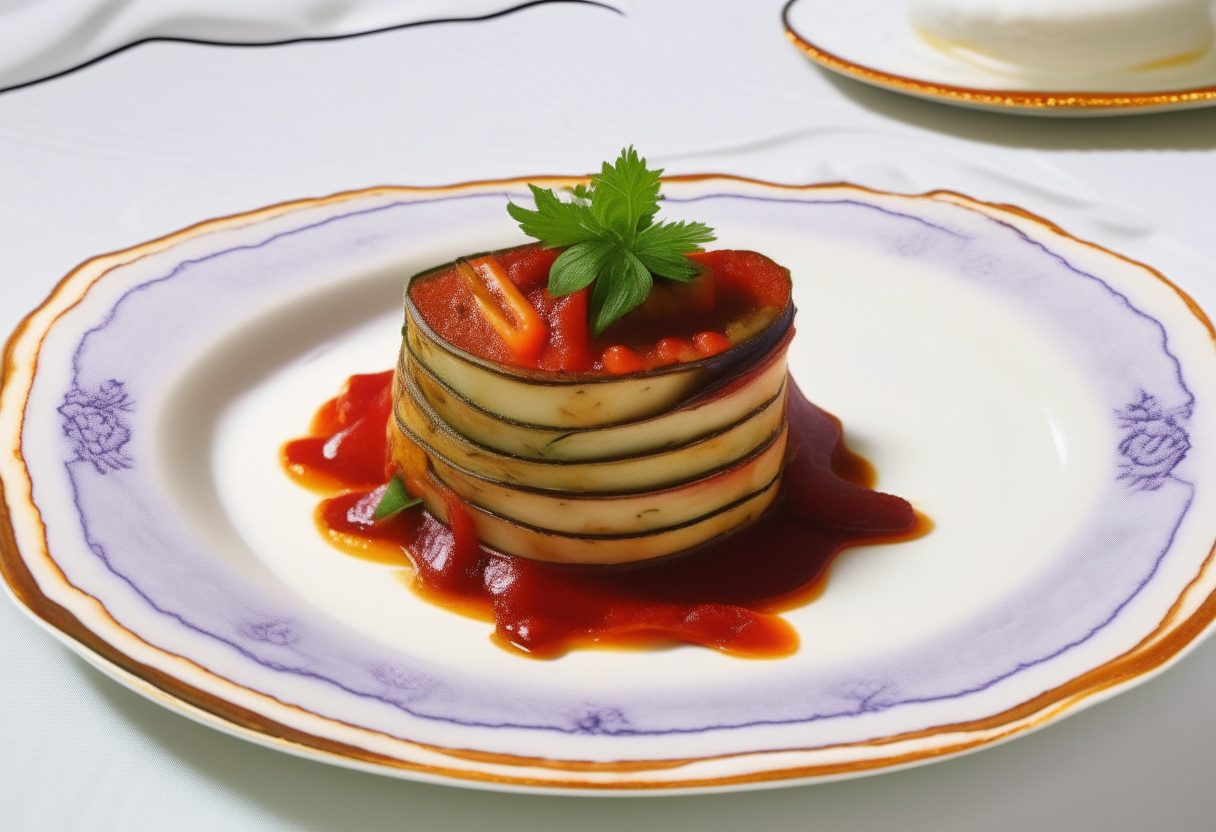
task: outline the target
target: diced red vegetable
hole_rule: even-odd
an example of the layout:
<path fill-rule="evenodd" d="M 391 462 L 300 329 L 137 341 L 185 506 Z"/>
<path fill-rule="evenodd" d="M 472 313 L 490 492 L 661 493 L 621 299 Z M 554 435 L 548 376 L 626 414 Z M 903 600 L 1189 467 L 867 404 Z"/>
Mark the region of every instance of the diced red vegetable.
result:
<path fill-rule="evenodd" d="M 646 369 L 645 365 L 640 357 L 632 350 L 622 345 L 616 345 L 608 348 L 604 353 L 602 359 L 605 370 L 610 373 L 620 375 L 640 371 Z"/>
<path fill-rule="evenodd" d="M 732 346 L 732 342 L 722 333 L 711 331 L 698 332 L 693 337 L 693 344 L 700 357 L 707 357 L 721 353 Z"/>
<path fill-rule="evenodd" d="M 684 339 L 675 337 L 667 337 L 658 341 L 654 348 L 651 366 L 664 366 L 681 362 L 687 362 L 696 360 L 701 357 L 697 352 L 692 343 Z"/>

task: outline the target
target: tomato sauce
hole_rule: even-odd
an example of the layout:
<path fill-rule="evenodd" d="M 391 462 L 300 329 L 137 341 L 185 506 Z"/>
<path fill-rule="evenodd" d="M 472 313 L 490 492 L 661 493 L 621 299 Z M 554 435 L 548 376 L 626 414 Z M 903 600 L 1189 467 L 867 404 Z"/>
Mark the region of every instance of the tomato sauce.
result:
<path fill-rule="evenodd" d="M 593 339 L 588 330 L 589 287 L 555 299 L 547 290 L 548 272 L 562 250 L 530 245 L 493 253 L 507 276 L 547 325 L 547 337 L 538 359 L 520 360 L 478 306 L 474 293 L 452 267 L 416 279 L 409 287 L 410 297 L 422 318 L 440 338 L 466 352 L 493 362 L 559 372 L 624 374 L 712 356 L 746 339 L 778 316 L 790 298 L 790 272 L 757 252 L 726 250 L 688 254 L 688 258 L 699 265 L 702 272 L 689 284 L 658 278 L 648 300 Z"/>
<path fill-rule="evenodd" d="M 573 566 L 539 562 L 501 554 L 480 546 L 463 500 L 441 485 L 451 526 L 443 524 L 418 505 L 382 522 L 371 517 L 391 473 L 386 427 L 390 417 L 393 372 L 353 376 L 339 396 L 322 406 L 314 419 L 311 436 L 289 442 L 282 451 L 285 469 L 301 483 L 331 495 L 319 505 L 315 518 L 322 533 L 346 552 L 375 560 L 414 566 L 413 590 L 428 601 L 495 623 L 494 638 L 503 647 L 543 658 L 591 646 L 658 646 L 674 643 L 696 644 L 745 657 L 768 658 L 792 654 L 798 647 L 798 634 L 777 613 L 809 601 L 819 593 L 828 565 L 841 550 L 854 545 L 910 539 L 927 530 L 927 525 L 903 499 L 871 490 L 875 475 L 867 463 L 844 446 L 840 422 L 805 399 L 791 379 L 788 409 L 790 454 L 779 502 L 750 527 L 685 554 L 624 566 Z"/>

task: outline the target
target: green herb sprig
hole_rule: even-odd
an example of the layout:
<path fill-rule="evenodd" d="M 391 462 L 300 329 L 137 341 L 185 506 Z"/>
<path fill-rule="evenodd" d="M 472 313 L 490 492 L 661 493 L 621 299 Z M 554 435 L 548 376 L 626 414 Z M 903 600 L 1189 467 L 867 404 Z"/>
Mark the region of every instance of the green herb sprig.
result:
<path fill-rule="evenodd" d="M 372 520 L 377 522 L 391 517 L 406 509 L 416 505 L 422 502 L 421 498 L 411 496 L 407 491 L 403 480 L 400 475 L 393 475 L 373 513 Z"/>
<path fill-rule="evenodd" d="M 645 301 L 653 286 L 653 276 L 684 282 L 692 281 L 698 270 L 684 255 L 716 239 L 712 229 L 699 222 L 656 222 L 662 169 L 651 171 L 631 146 L 623 150 L 613 166 L 604 161 L 601 172 L 591 178 L 590 186 L 575 186 L 568 201 L 561 201 L 552 190 L 529 185 L 537 207 L 533 212 L 511 203 L 506 208 L 524 232 L 549 248 L 567 247 L 551 267 L 548 290 L 554 296 L 566 295 L 593 284 L 588 310 L 593 336 L 598 336 L 610 325 Z"/>

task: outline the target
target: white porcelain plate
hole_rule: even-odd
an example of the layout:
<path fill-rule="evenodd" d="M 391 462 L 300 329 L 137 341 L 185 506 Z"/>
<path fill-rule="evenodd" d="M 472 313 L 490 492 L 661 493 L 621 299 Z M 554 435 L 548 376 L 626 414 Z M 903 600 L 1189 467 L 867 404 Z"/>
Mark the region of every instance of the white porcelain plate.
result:
<path fill-rule="evenodd" d="M 846 4 L 829 0 L 789 0 L 782 15 L 788 37 L 810 58 L 830 70 L 873 85 L 932 100 L 983 109 L 1047 116 L 1092 116 L 1201 107 L 1216 104 L 1216 46 L 1195 60 L 1171 66 L 1083 75 L 1030 76 L 985 60 L 937 49 L 915 33 L 909 21 L 909 0 L 855 0 Z"/>
<path fill-rule="evenodd" d="M 5 529 L 0 563 L 15 598 L 68 643 L 113 676 L 185 715 L 285 751 L 389 774 L 498 788 L 573 791 L 712 790 L 856 775 L 963 752 L 1022 733 L 1145 678 L 1182 653 L 1213 619 L 1211 551 L 1216 532 L 1216 352 L 1208 319 L 1159 273 L 1073 238 L 1041 219 L 944 193 L 909 198 L 843 186 L 789 188 L 714 176 L 668 180 L 664 214 L 711 223 L 722 247 L 760 249 L 793 269 L 799 316 L 790 367 L 805 391 L 843 419 L 851 444 L 878 467 L 880 488 L 910 498 L 936 528 L 912 543 L 849 550 L 835 563 L 823 597 L 786 615 L 803 640 L 795 656 L 766 662 L 736 659 L 703 648 L 576 652 L 548 663 L 517 657 L 490 643 L 491 626 L 423 603 L 408 590 L 408 570 L 354 559 L 325 545 L 310 519 L 317 499 L 285 478 L 276 454 L 350 374 L 391 368 L 398 348 L 403 278 L 458 254 L 521 241 L 503 206 L 527 196 L 521 180 L 434 189 L 381 189 L 292 204 L 216 221 L 84 265 L 67 278 L 10 340 L 0 407 Z"/>

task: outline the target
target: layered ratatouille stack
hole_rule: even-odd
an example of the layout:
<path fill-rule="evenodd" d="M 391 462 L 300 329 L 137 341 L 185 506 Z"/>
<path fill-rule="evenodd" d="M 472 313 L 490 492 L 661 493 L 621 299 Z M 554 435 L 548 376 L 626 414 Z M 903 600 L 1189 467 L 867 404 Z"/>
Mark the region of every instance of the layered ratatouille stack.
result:
<path fill-rule="evenodd" d="M 787 356 L 794 316 L 788 271 L 753 252 L 698 252 L 695 243 L 713 238 L 699 223 L 654 224 L 653 211 L 615 219 L 632 231 L 646 289 L 619 303 L 611 291 L 630 292 L 629 252 L 616 256 L 608 243 L 549 239 L 529 228 L 546 213 L 568 212 L 587 228 L 614 221 L 609 197 L 595 198 L 632 173 L 630 151 L 566 203 L 536 188 L 538 212 L 511 207 L 523 228 L 546 243 L 470 257 L 417 275 L 406 284 L 406 329 L 396 375 L 395 418 L 389 425 L 393 456 L 413 491 L 433 514 L 447 522 L 454 494 L 463 501 L 481 543 L 507 554 L 554 562 L 611 564 L 639 561 L 679 553 L 744 527 L 763 513 L 778 495 L 786 450 Z M 684 235 L 684 250 L 660 258 L 647 239 L 667 240 Z M 657 197 L 658 179 L 640 164 L 645 195 Z M 602 259 L 586 269 L 587 257 Z"/>

